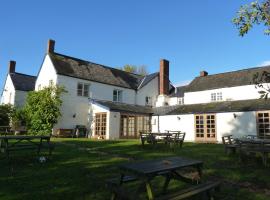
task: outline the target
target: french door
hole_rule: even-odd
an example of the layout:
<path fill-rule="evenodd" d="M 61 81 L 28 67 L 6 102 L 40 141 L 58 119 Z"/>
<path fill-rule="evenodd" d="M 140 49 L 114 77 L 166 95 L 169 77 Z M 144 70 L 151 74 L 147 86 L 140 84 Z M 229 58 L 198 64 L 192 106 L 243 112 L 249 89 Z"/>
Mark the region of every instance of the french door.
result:
<path fill-rule="evenodd" d="M 215 142 L 217 141 L 216 136 L 216 118 L 215 114 L 198 114 L 200 115 L 195 115 L 195 141 L 202 142 Z"/>

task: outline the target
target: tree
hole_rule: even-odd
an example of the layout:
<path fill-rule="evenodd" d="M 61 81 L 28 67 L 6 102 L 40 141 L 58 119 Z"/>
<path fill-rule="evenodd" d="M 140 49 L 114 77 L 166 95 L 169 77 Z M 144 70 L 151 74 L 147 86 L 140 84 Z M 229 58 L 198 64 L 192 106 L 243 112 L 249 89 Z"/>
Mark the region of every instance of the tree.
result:
<path fill-rule="evenodd" d="M 260 95 L 261 100 L 262 98 L 264 99 L 268 99 L 268 98 L 270 91 L 270 86 L 267 84 L 263 84 L 265 83 L 269 83 L 270 81 L 270 72 L 264 71 L 261 73 L 257 72 L 257 73 L 253 75 L 253 83 L 255 84 L 255 88 L 260 90 L 258 92 Z"/>
<path fill-rule="evenodd" d="M 24 107 L 27 118 L 27 126 L 30 133 L 37 134 L 46 134 L 51 133 L 53 126 L 57 123 L 58 119 L 61 115 L 60 108 L 62 104 L 61 96 L 63 92 L 65 92 L 64 88 L 63 87 L 51 85 L 51 86 L 43 88 L 42 90 L 29 92 L 28 96 L 27 97 L 25 108 Z"/>
<path fill-rule="evenodd" d="M 146 66 L 144 65 L 139 66 L 126 64 L 127 65 L 123 65 L 125 66 L 118 68 L 121 70 L 131 73 L 133 73 L 141 75 L 146 75 L 148 74 Z"/>
<path fill-rule="evenodd" d="M 10 124 L 11 116 L 13 112 L 13 108 L 12 105 L 8 104 L 2 104 L 4 105 L 0 105 L 0 126 L 9 126 Z"/>
<path fill-rule="evenodd" d="M 264 30 L 265 34 L 269 35 L 270 33 L 270 0 L 265 0 L 263 1 L 254 1 L 249 4 L 248 4 L 241 6 L 237 14 L 237 18 L 236 16 L 233 20 L 233 22 L 237 27 L 239 31 L 239 36 L 243 36 L 248 33 L 249 30 L 252 29 L 253 25 L 257 25 L 262 24 L 267 28 Z"/>

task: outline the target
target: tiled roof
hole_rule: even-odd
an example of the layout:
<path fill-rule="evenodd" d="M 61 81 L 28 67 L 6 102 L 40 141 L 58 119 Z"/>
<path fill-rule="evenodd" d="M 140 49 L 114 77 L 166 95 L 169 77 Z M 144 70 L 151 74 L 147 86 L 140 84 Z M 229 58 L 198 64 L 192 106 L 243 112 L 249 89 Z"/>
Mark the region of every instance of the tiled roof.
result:
<path fill-rule="evenodd" d="M 15 90 L 26 91 L 33 91 L 35 87 L 36 76 L 34 76 L 18 73 L 14 72 L 16 73 L 11 73 L 9 74 L 13 83 Z"/>
<path fill-rule="evenodd" d="M 148 83 L 155 78 L 159 76 L 159 72 L 155 72 L 157 73 L 153 73 L 145 76 L 142 80 L 138 88 L 139 89 L 143 87 Z"/>
<path fill-rule="evenodd" d="M 246 112 L 251 111 L 266 110 L 270 110 L 270 99 L 264 100 L 266 99 L 255 99 L 251 100 L 247 100 L 231 101 L 217 102 L 213 103 L 197 104 L 183 105 L 169 106 L 159 107 L 153 108 L 154 115 L 171 115 L 190 114 L 211 113 L 233 112 Z"/>
<path fill-rule="evenodd" d="M 188 86 L 178 86 L 180 87 L 175 87 L 171 92 L 170 97 L 184 97 L 184 94 Z"/>
<path fill-rule="evenodd" d="M 152 108 L 149 106 L 145 106 L 129 104 L 122 103 L 109 101 L 99 100 L 97 100 L 93 99 L 92 102 L 95 103 L 99 104 L 106 107 L 110 109 L 110 111 L 123 112 L 131 113 L 144 114 L 152 114 L 153 112 Z"/>
<path fill-rule="evenodd" d="M 127 88 L 134 89 L 136 90 L 139 86 L 144 78 L 144 76 L 126 72 L 121 70 L 109 67 L 91 62 L 72 57 L 56 53 L 50 53 L 49 55 L 53 63 L 56 70 L 57 74 L 88 80 L 117 86 Z"/>
<path fill-rule="evenodd" d="M 270 66 L 267 66 L 263 67 L 251 68 L 242 70 L 223 73 L 211 75 L 209 75 L 202 77 L 197 77 L 190 83 L 186 89 L 186 92 L 191 92 L 207 90 L 222 88 L 240 86 L 246 85 L 250 85 L 254 84 L 253 82 L 253 78 L 254 74 L 259 73 L 263 73 L 261 72 L 266 71 L 270 72 Z"/>

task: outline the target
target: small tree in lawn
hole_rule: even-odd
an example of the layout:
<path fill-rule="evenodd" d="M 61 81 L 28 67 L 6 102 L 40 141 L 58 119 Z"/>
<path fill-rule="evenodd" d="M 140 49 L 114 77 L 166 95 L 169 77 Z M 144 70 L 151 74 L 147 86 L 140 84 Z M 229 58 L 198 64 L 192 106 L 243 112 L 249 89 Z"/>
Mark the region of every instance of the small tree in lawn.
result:
<path fill-rule="evenodd" d="M 61 96 L 63 92 L 65 92 L 64 88 L 63 87 L 51 85 L 51 86 L 43 88 L 42 90 L 29 92 L 28 96 L 27 97 L 25 108 L 25 112 L 27 117 L 27 127 L 31 134 L 47 134 L 51 133 L 53 127 L 57 122 L 58 119 L 61 115 L 60 108 L 62 104 Z"/>

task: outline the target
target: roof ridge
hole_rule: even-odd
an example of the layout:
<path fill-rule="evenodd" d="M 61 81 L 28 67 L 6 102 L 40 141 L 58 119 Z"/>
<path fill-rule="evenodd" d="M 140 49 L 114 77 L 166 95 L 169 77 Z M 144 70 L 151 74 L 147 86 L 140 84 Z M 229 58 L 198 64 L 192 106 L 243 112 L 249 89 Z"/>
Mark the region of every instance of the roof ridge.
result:
<path fill-rule="evenodd" d="M 26 74 L 17 72 L 13 72 L 8 74 L 17 74 L 27 76 L 33 77 L 37 78 L 37 76 Z"/>
<path fill-rule="evenodd" d="M 266 65 L 264 66 L 254 67 L 248 68 L 237 70 L 225 72 L 218 73 L 214 74 L 210 74 L 206 76 L 200 77 L 202 76 L 198 76 L 195 78 L 201 78 L 209 76 L 213 76 L 223 74 L 234 73 L 244 71 L 253 70 L 263 68 L 270 67 L 270 65 Z"/>
<path fill-rule="evenodd" d="M 129 72 L 119 69 L 112 67 L 111 67 L 101 64 L 86 60 L 85 60 L 71 56 L 66 55 L 55 52 L 49 54 L 53 54 L 61 56 L 67 57 L 71 59 L 74 59 L 80 61 L 87 62 L 93 64 L 98 65 L 102 67 L 111 69 L 116 70 L 129 74 L 138 76 L 142 78 L 143 77 L 145 76 L 141 75 L 135 73 Z"/>

